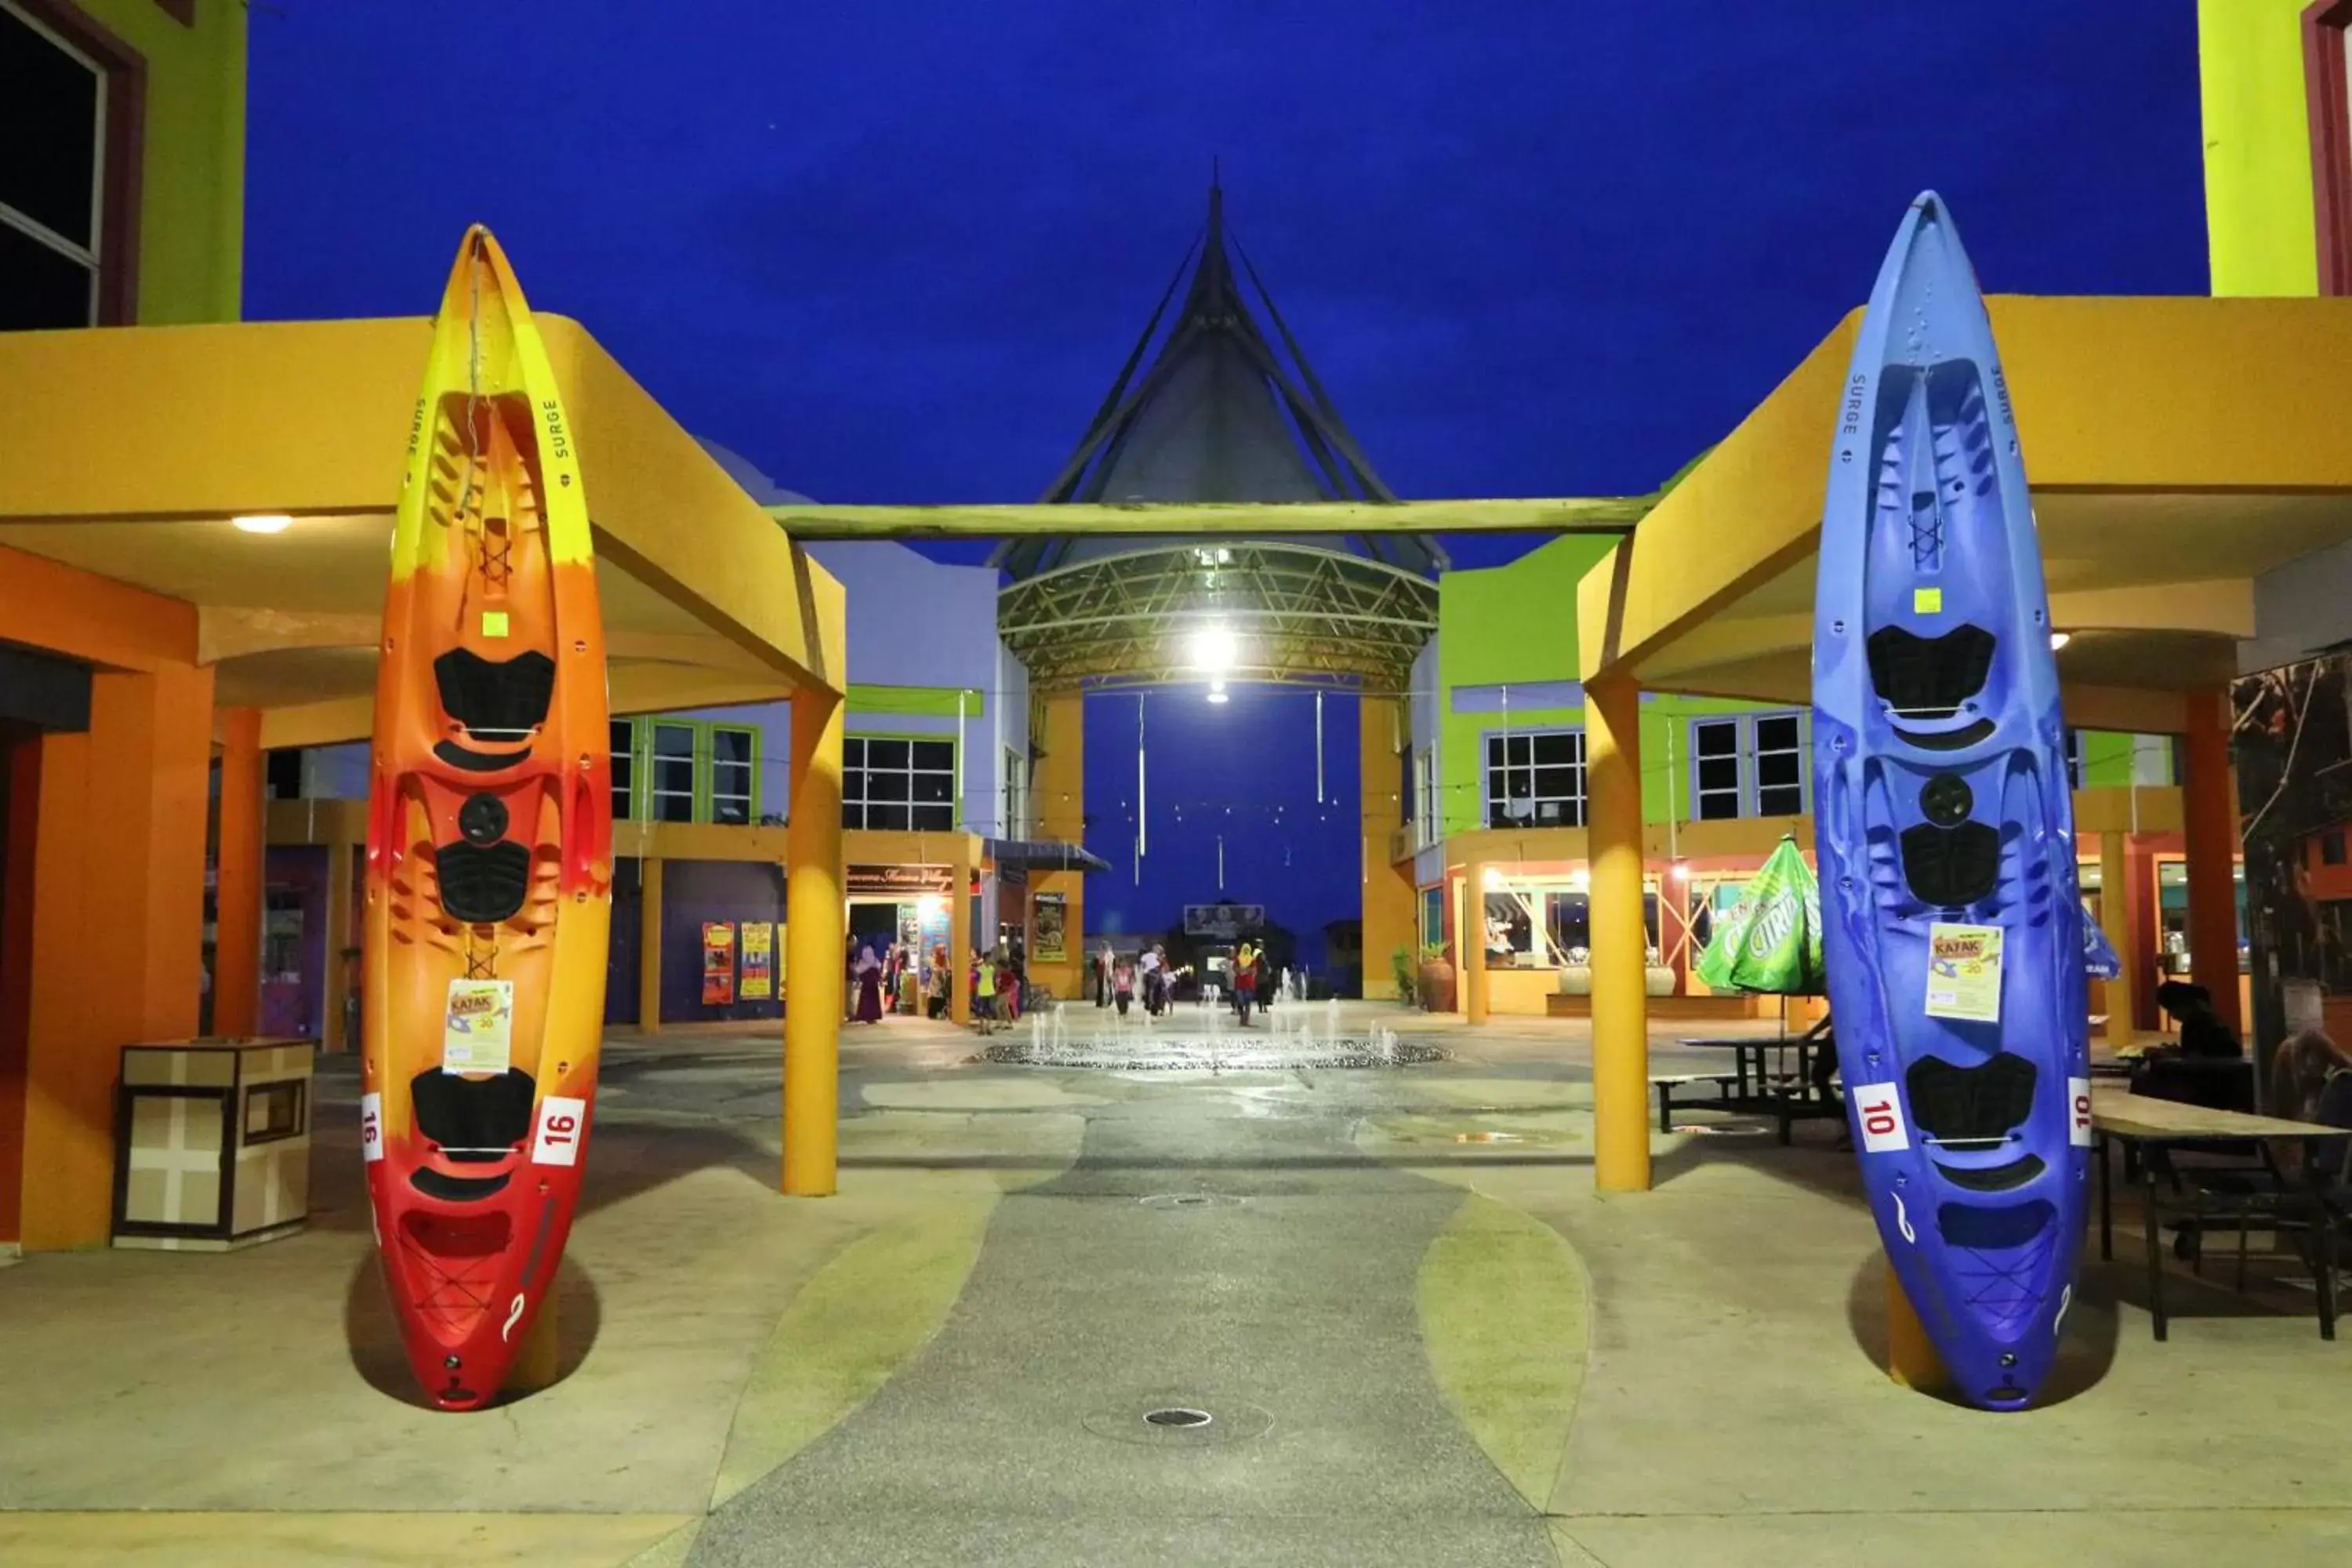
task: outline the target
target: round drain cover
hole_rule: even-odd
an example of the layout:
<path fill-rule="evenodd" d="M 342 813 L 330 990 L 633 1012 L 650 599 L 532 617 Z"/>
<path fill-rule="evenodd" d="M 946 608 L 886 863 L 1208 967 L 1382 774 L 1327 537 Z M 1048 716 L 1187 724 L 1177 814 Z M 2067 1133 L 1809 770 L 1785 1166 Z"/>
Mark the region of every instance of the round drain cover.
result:
<path fill-rule="evenodd" d="M 1181 1397 L 1162 1396 L 1134 1401 L 1087 1415 L 1082 1424 L 1092 1434 L 1121 1442 L 1152 1447 L 1177 1447 L 1221 1444 L 1261 1436 L 1273 1428 L 1275 1417 L 1264 1408 L 1243 1401 L 1204 1396 L 1202 1391 L 1193 1389 Z"/>
<path fill-rule="evenodd" d="M 1244 1202 L 1242 1198 L 1231 1194 L 1210 1193 L 1156 1194 L 1139 1200 L 1140 1205 L 1151 1208 L 1176 1208 L 1190 1209 L 1235 1205 Z"/>
<path fill-rule="evenodd" d="M 1143 1419 L 1150 1425 L 1162 1427 L 1187 1428 L 1204 1426 L 1213 1423 L 1214 1417 L 1211 1413 L 1194 1408 L 1179 1406 L 1158 1408 L 1145 1413 Z"/>

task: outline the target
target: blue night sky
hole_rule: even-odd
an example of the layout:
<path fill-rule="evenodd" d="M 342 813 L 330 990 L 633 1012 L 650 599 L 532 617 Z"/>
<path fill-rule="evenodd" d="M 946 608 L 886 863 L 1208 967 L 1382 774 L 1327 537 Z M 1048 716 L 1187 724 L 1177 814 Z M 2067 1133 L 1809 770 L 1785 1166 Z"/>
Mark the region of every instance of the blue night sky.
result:
<path fill-rule="evenodd" d="M 1233 225 L 1382 477 L 1405 497 L 1613 494 L 1648 489 L 1727 431 L 1864 293 L 1908 197 L 1931 184 L 1951 200 L 1987 288 L 2022 293 L 2200 293 L 2205 289 L 2194 10 L 2189 0 L 1787 0 L 1559 4 L 1035 0 L 997 6 L 879 1 L 862 5 L 281 0 L 253 7 L 247 312 L 259 319 L 425 312 L 468 221 L 496 229 L 538 306 L 579 317 L 682 422 L 821 500 L 1033 500 L 1067 455 L 1201 220 L 1210 158 L 1221 156 Z M 1090 897 L 1129 926 L 1166 924 L 1184 900 L 1215 897 L 1213 833 L 1228 832 L 1228 889 L 1304 931 L 1356 910 L 1355 813 L 1316 813 L 1310 700 L 1275 693 L 1218 710 L 1175 694 L 1152 700 L 1152 848 L 1139 889 L 1130 874 L 1133 699 L 1089 703 L 1092 842 L 1119 867 Z M 1332 703 L 1327 736 L 1333 789 L 1354 791 L 1354 713 Z M 1526 546 L 1465 541 L 1456 562 L 1490 564 Z"/>

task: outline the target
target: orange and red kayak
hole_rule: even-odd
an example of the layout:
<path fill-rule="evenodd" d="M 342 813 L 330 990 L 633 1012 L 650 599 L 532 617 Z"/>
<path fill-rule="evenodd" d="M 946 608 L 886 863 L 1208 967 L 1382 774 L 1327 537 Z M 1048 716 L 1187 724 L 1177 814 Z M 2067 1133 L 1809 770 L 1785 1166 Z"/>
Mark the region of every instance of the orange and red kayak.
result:
<path fill-rule="evenodd" d="M 444 294 L 410 437 L 383 622 L 373 732 L 363 941 L 363 1152 L 382 1265 L 408 1356 L 425 1394 L 441 1408 L 473 1409 L 495 1397 L 554 1281 L 576 1206 L 597 1072 L 610 918 L 611 826 L 606 664 L 590 533 L 576 450 L 546 352 L 506 258 L 485 228 L 469 229 Z"/>

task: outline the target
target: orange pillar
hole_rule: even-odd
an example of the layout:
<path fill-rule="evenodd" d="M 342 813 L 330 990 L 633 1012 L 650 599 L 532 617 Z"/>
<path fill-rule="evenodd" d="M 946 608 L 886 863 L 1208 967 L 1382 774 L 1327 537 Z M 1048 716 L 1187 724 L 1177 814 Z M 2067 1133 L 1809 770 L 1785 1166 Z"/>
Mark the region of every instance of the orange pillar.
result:
<path fill-rule="evenodd" d="M 41 742 L 40 816 L 36 833 L 21 1238 L 27 1250 L 101 1245 L 109 1236 L 114 1152 L 112 1091 L 122 1046 L 191 1037 L 197 1026 L 202 973 L 202 918 L 213 705 L 211 668 L 168 664 L 153 673 L 100 673 L 93 678 L 90 727 L 86 733 L 48 735 Z"/>
<path fill-rule="evenodd" d="M 1076 690 L 1046 694 L 1033 707 L 1033 720 L 1039 731 L 1031 739 L 1042 751 L 1032 774 L 1031 811 L 1044 839 L 1083 846 L 1086 835 L 1084 793 L 1085 773 L 1084 696 Z M 1092 1000 L 1091 961 L 1085 920 L 1085 878 L 1080 872 L 1050 872 L 1035 879 L 1033 893 L 1060 892 L 1065 898 L 1065 960 L 1059 963 L 1032 962 L 1033 973 L 1064 1000 Z M 959 949 L 953 956 L 960 972 L 968 955 Z M 960 985 L 950 989 L 950 998 L 965 994 Z"/>
<path fill-rule="evenodd" d="M 2139 957 L 2130 1000 L 2132 1027 L 2138 1033 L 2157 1032 L 2160 1022 L 2155 1000 L 2161 930 L 2157 892 L 2157 872 L 2153 850 L 2147 847 L 2146 836 L 2126 836 L 2124 888 L 2131 942 Z"/>
<path fill-rule="evenodd" d="M 39 818 L 42 740 L 37 735 L 0 744 L 0 833 L 5 833 L 5 886 L 0 888 L 0 1244 L 16 1244 L 20 1235 L 25 1119 L 27 1100 L 28 1013 L 33 968 L 35 868 Z"/>
<path fill-rule="evenodd" d="M 2216 1014 L 2232 1027 L 2242 1029 L 2240 1002 L 2235 868 L 2239 833 L 2229 747 L 2231 710 L 2226 691 L 2212 691 L 2190 697 L 2184 746 L 2183 821 L 2189 905 L 2188 931 L 2192 982 L 2210 991 Z"/>
<path fill-rule="evenodd" d="M 786 944 L 782 1186 L 787 1195 L 828 1196 L 837 1189 L 838 1047 L 843 1016 L 846 923 L 842 860 L 842 779 L 845 705 L 838 696 L 823 691 L 800 691 L 791 700 L 792 748 L 790 805 L 787 823 Z"/>
<path fill-rule="evenodd" d="M 265 843 L 266 784 L 258 709 L 227 709 L 220 714 L 221 743 L 214 976 L 213 1032 L 225 1037 L 254 1035 L 258 1025 Z"/>
<path fill-rule="evenodd" d="M 1467 864 L 1465 874 L 1465 927 L 1461 970 L 1466 1023 L 1481 1026 L 1489 1020 L 1491 978 L 1488 968 L 1486 943 L 1486 903 L 1490 868 L 1486 862 L 1475 859 Z"/>

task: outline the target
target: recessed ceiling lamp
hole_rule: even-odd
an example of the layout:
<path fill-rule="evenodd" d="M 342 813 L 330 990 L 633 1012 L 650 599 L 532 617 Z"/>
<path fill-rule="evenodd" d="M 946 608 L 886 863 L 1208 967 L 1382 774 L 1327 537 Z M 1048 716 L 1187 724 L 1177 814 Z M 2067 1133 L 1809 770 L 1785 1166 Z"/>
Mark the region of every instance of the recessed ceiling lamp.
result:
<path fill-rule="evenodd" d="M 291 526 L 294 521 L 290 516 L 279 514 L 236 516 L 230 521 L 233 527 L 247 533 L 267 535 L 283 532 Z"/>
<path fill-rule="evenodd" d="M 2050 635 L 2050 647 L 2053 651 L 2064 648 L 2071 640 L 2071 634 L 2063 631 L 2053 631 Z"/>
<path fill-rule="evenodd" d="M 1206 700 L 1213 704 L 1224 704 L 1230 700 L 1223 679 L 1217 679 L 1211 681 Z"/>

